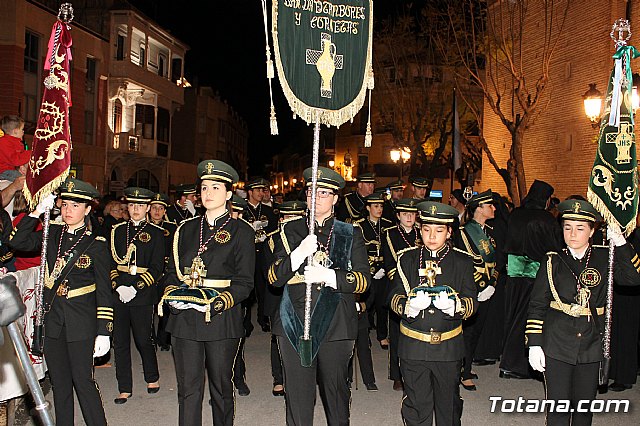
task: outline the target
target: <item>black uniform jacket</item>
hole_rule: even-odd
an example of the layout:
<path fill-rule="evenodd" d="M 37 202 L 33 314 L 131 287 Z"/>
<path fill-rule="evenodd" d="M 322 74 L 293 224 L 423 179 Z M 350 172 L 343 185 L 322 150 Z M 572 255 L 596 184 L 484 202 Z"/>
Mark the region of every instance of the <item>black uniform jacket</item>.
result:
<path fill-rule="evenodd" d="M 474 244 L 473 240 L 463 225 L 455 235 L 454 240 L 454 245 L 464 251 L 472 255 L 474 263 L 474 280 L 478 287 L 478 292 L 482 291 L 488 286 L 496 286 L 499 272 L 504 266 L 502 264 L 503 257 L 500 250 L 497 246 L 493 236 L 493 228 L 489 225 L 484 225 L 483 230 L 489 241 L 494 251 L 494 262 L 489 263 L 485 262 L 478 247 Z"/>
<path fill-rule="evenodd" d="M 172 222 L 174 222 L 178 225 L 185 220 L 193 217 L 193 214 L 187 209 L 180 206 L 177 202 L 170 206 L 166 210 L 166 215 L 168 219 Z M 197 209 L 196 212 L 197 214 Z"/>
<path fill-rule="evenodd" d="M 172 249 L 172 253 L 167 272 L 166 285 L 182 285 L 181 279 L 185 276 L 185 268 L 190 268 L 198 250 L 201 230 L 203 245 L 208 239 L 207 248 L 200 256 L 206 268 L 206 279 L 228 281 L 230 283 L 215 287 L 220 293 L 220 298 L 223 302 L 223 310 L 220 314 L 211 316 L 211 322 L 205 322 L 205 314 L 193 309 L 181 310 L 171 309 L 171 314 L 166 328 L 174 337 L 198 341 L 210 341 L 244 337 L 243 318 L 243 311 L 240 303 L 248 297 L 254 287 L 254 266 L 255 262 L 254 235 L 253 229 L 245 221 L 228 218 L 230 213 L 226 212 L 214 221 L 211 228 L 204 216 L 190 219 L 180 225 L 175 234 Z M 230 239 L 224 243 L 213 238 L 209 239 L 226 222 L 223 229 L 230 234 Z"/>
<path fill-rule="evenodd" d="M 111 288 L 109 281 L 109 257 L 107 244 L 104 238 L 83 227 L 73 233 L 63 232 L 66 226 L 50 222 L 47 250 L 47 267 L 49 272 L 53 271 L 59 248 L 61 256 L 74 246 L 73 266 L 63 273 L 59 279 L 68 289 L 67 296 L 59 296 L 46 284 L 44 288 L 44 301 L 51 306 L 44 319 L 46 336 L 56 338 L 60 335 L 62 327 L 66 327 L 66 337 L 68 342 L 90 339 L 98 335 L 110 335 L 113 327 L 113 314 Z M 26 215 L 14 230 L 8 242 L 13 249 L 23 251 L 40 251 L 42 243 L 42 231 L 33 231 L 40 219 Z"/>
<path fill-rule="evenodd" d="M 158 294 L 156 284 L 164 269 L 165 260 L 164 255 L 166 247 L 164 229 L 150 222 L 144 220 L 136 227 L 132 221 L 118 223 L 112 230 L 110 242 L 111 256 L 111 280 L 114 291 L 118 286 L 133 286 L 137 292 L 135 296 L 127 305 L 132 306 L 140 306 L 157 304 Z M 127 261 L 126 256 L 129 244 L 133 244 L 135 248 L 135 253 L 131 255 L 131 262 Z M 115 303 L 121 303 L 117 293 L 114 293 Z M 129 266 L 133 264 L 135 259 L 136 271 L 131 270 Z"/>
<path fill-rule="evenodd" d="M 384 265 L 387 277 L 391 280 L 394 278 L 397 268 L 398 253 L 407 248 L 422 244 L 419 228 L 414 226 L 410 232 L 405 232 L 401 225 L 397 225 L 387 229 L 382 239 L 382 249 Z"/>
<path fill-rule="evenodd" d="M 355 191 L 346 195 L 343 199 L 337 206 L 335 215 L 337 219 L 344 222 L 351 223 L 360 218 L 365 205 L 364 199 Z"/>
<path fill-rule="evenodd" d="M 381 217 L 376 224 L 372 223 L 368 218 L 362 218 L 355 221 L 353 225 L 361 230 L 364 240 L 368 256 L 368 259 L 372 276 L 381 268 L 384 268 L 382 244 L 383 235 L 387 229 L 391 228 L 394 224 L 385 218 Z"/>
<path fill-rule="evenodd" d="M 350 260 L 351 270 L 335 269 L 337 281 L 337 287 L 336 292 L 340 294 L 341 298 L 325 337 L 325 341 L 346 340 L 355 340 L 357 336 L 358 324 L 358 317 L 355 305 L 354 293 L 364 293 L 370 285 L 369 265 L 361 232 L 354 229 Z M 279 234 L 274 234 L 274 251 L 275 261 L 268 269 L 268 280 L 270 285 L 278 287 L 288 285 L 289 294 L 296 313 L 300 319 L 304 319 L 305 292 L 304 273 L 305 260 L 297 271 L 293 271 L 289 255 L 309 233 L 306 218 L 296 218 L 284 222 Z M 323 224 L 316 224 L 315 233 L 320 244 L 327 245 L 329 234 L 335 220 L 333 216 L 324 220 Z M 272 331 L 276 335 L 285 336 L 280 317 L 279 306 L 273 317 Z M 312 288 L 312 311 L 320 292 L 315 284 Z"/>
<path fill-rule="evenodd" d="M 433 331 L 445 333 L 461 326 L 463 320 L 474 314 L 477 309 L 477 294 L 473 271 L 473 261 L 469 254 L 446 244 L 435 253 L 424 247 L 416 247 L 400 252 L 393 287 L 390 293 L 390 308 L 401 317 L 401 333 L 398 351 L 399 357 L 404 359 L 434 361 L 457 361 L 464 357 L 464 345 L 462 333 L 438 344 L 432 344 L 406 335 L 402 329 L 407 328 L 423 333 Z M 436 261 L 440 260 L 439 266 L 441 273 L 436 276 L 435 285 L 449 285 L 456 293 L 456 311 L 453 317 L 448 315 L 431 305 L 413 318 L 406 317 L 406 306 L 411 289 L 420 285 L 419 268 L 424 268 L 427 260 Z M 422 251 L 422 265 L 419 266 Z"/>
<path fill-rule="evenodd" d="M 545 355 L 570 364 L 599 362 L 603 358 L 602 339 L 604 328 L 604 308 L 606 304 L 608 257 L 608 247 L 593 245 L 588 265 L 586 264 L 588 253 L 580 260 L 575 259 L 567 249 L 548 253 L 538 272 L 531 296 L 526 329 L 526 339 L 529 346 L 540 346 L 544 349 Z M 640 259 L 628 243 L 615 249 L 614 266 L 614 280 L 617 285 L 631 286 L 640 284 Z M 576 302 L 577 288 L 577 278 L 587 268 L 585 276 L 589 283 L 590 295 L 589 300 L 590 310 L 596 313 L 597 321 L 590 315 L 573 316 L 551 307 L 552 302 L 556 302 L 551 290 L 550 283 L 552 281 L 561 302 L 569 305 Z"/>

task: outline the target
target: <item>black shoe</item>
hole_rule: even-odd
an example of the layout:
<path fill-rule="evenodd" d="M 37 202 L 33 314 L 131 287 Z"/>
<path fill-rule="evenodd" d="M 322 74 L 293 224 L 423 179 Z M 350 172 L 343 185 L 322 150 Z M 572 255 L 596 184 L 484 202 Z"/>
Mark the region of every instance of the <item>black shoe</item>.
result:
<path fill-rule="evenodd" d="M 240 396 L 247 396 L 250 394 L 250 390 L 246 383 L 243 382 L 243 383 L 236 384 L 236 387 Z"/>
<path fill-rule="evenodd" d="M 165 345 L 160 345 L 160 350 L 163 351 L 170 351 L 171 346 L 167 344 Z"/>
<path fill-rule="evenodd" d="M 468 391 L 476 391 L 477 389 L 475 384 L 469 385 L 464 384 L 462 380 L 461 380 L 460 384 L 464 387 L 463 388 L 467 390 Z"/>
<path fill-rule="evenodd" d="M 260 325 L 263 332 L 267 333 L 271 331 L 270 326 L 268 323 L 264 323 Z"/>
<path fill-rule="evenodd" d="M 402 380 L 394 380 L 393 383 L 393 390 L 396 391 L 403 391 L 404 389 L 403 383 Z"/>
<path fill-rule="evenodd" d="M 131 394 L 130 392 L 128 397 L 118 397 L 114 399 L 114 403 L 120 405 L 125 403 L 129 400 L 128 399 L 132 397 L 132 392 Z"/>
<path fill-rule="evenodd" d="M 280 396 L 285 396 L 285 391 L 283 385 L 279 384 L 275 384 L 273 389 L 272 392 L 273 396 L 279 397 Z M 281 386 L 283 388 L 280 390 L 275 390 L 276 385 L 277 386 Z"/>
<path fill-rule="evenodd" d="M 499 376 L 500 378 L 511 379 L 528 379 L 531 378 L 527 375 L 523 375 L 512 371 L 504 370 L 500 370 Z"/>
<path fill-rule="evenodd" d="M 385 343 L 380 342 L 380 346 L 382 350 L 388 350 L 389 346 L 388 344 L 383 344 Z"/>
<path fill-rule="evenodd" d="M 478 379 L 478 375 L 475 373 L 470 373 L 470 378 L 473 379 Z"/>
<path fill-rule="evenodd" d="M 154 394 L 159 392 L 160 388 L 159 386 L 157 387 L 147 387 L 147 390 L 148 394 Z"/>
<path fill-rule="evenodd" d="M 609 390 L 616 392 L 619 392 L 633 388 L 632 387 L 632 385 L 624 384 L 616 382 L 613 383 L 608 386 Z"/>
<path fill-rule="evenodd" d="M 378 391 L 378 388 L 376 384 L 374 383 L 368 383 L 370 384 L 365 384 L 365 386 L 368 392 L 369 391 L 374 392 Z"/>
<path fill-rule="evenodd" d="M 471 363 L 475 366 L 479 366 L 494 365 L 496 362 L 496 360 L 484 359 L 477 359 L 479 360 L 475 360 Z"/>

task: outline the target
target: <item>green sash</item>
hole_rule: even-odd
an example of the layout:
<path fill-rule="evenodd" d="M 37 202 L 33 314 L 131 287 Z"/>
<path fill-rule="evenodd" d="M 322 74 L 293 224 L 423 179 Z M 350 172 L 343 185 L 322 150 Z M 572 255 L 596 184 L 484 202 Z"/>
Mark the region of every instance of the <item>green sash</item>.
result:
<path fill-rule="evenodd" d="M 526 256 L 521 256 L 509 254 L 508 256 L 507 273 L 509 277 L 526 278 L 535 278 L 540 267 L 540 263 L 531 259 Z"/>
<path fill-rule="evenodd" d="M 472 241 L 475 247 L 477 253 L 481 255 L 485 263 L 490 263 L 495 264 L 495 250 L 491 241 L 482 228 L 479 223 L 473 220 L 471 220 L 464 225 L 464 229 Z"/>

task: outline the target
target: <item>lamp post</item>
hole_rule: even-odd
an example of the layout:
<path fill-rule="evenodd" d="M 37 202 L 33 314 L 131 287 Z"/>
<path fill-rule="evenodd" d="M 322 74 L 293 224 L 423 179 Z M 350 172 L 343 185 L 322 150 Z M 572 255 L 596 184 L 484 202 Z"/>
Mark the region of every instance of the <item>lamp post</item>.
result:
<path fill-rule="evenodd" d="M 399 175 L 399 180 L 402 179 L 404 164 L 407 161 L 411 158 L 411 150 L 406 147 L 400 148 L 395 148 L 390 151 L 390 157 L 393 162 L 397 164 L 400 160 Z"/>
<path fill-rule="evenodd" d="M 591 122 L 592 128 L 596 129 L 599 127 L 601 114 L 603 97 L 602 93 L 596 89 L 596 83 L 589 83 L 589 90 L 583 94 L 583 98 L 585 113 Z"/>

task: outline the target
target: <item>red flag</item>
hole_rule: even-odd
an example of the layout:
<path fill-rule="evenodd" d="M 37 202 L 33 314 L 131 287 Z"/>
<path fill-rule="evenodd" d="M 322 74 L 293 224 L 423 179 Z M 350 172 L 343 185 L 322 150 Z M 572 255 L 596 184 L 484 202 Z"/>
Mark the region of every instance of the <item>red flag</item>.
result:
<path fill-rule="evenodd" d="M 26 199 L 32 208 L 36 206 L 40 200 L 58 188 L 68 175 L 70 164 L 71 138 L 69 122 L 69 109 L 71 105 L 70 88 L 70 67 L 72 39 L 69 26 L 59 19 L 53 26 L 48 48 L 44 69 L 50 72 L 44 80 L 44 91 L 41 106 L 34 136 L 33 147 L 25 184 L 24 193 Z"/>

